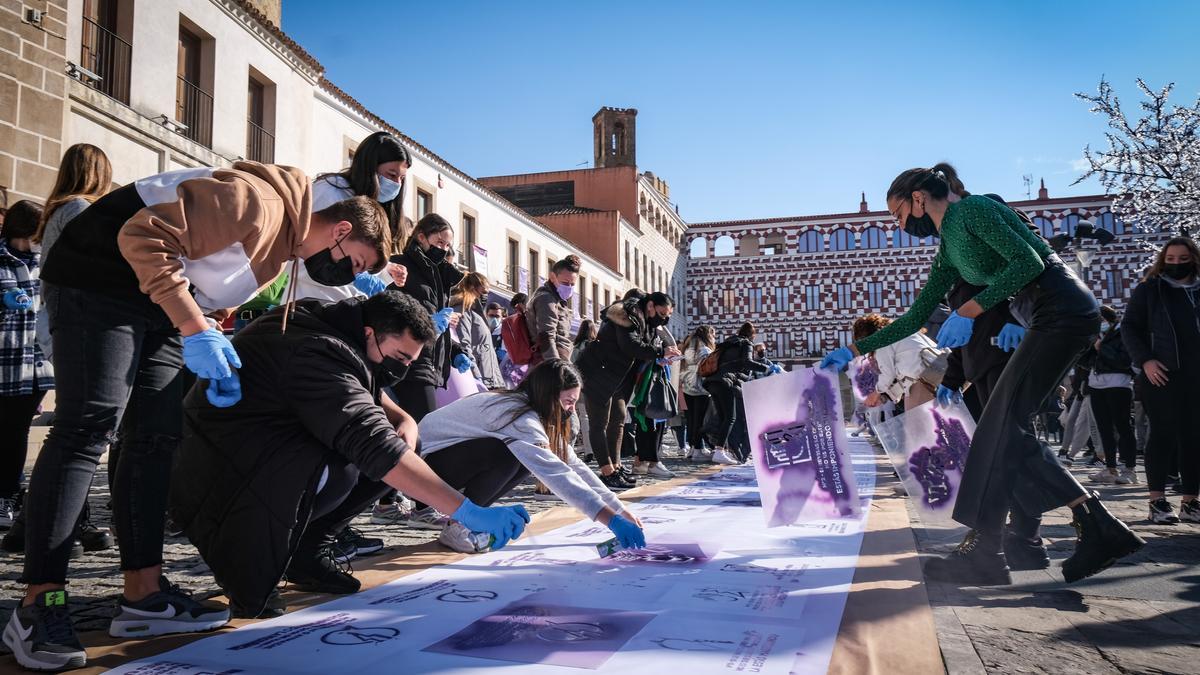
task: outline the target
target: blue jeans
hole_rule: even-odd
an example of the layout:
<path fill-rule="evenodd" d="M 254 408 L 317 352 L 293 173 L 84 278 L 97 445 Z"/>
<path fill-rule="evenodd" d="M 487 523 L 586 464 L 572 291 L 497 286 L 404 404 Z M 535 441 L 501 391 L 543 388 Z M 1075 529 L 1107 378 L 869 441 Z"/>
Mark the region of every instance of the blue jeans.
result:
<path fill-rule="evenodd" d="M 161 564 L 164 522 L 172 459 L 181 437 L 183 387 L 181 338 L 162 310 L 143 297 L 128 298 L 61 286 L 49 310 L 56 371 L 56 407 L 54 423 L 33 468 L 25 510 L 27 516 L 24 582 L 28 584 L 65 583 L 73 529 L 88 494 L 89 485 L 103 453 L 120 432 L 121 446 L 111 488 L 115 533 L 120 543 L 121 570 L 138 570 Z"/>

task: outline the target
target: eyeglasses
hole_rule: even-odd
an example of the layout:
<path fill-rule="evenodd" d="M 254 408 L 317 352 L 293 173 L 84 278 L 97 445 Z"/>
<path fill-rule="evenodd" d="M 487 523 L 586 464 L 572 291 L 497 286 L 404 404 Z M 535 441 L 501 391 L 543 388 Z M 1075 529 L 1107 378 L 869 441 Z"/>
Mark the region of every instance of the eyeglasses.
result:
<path fill-rule="evenodd" d="M 902 224 L 902 222 L 899 214 L 901 209 L 907 202 L 906 200 L 900 203 L 895 212 L 889 210 L 889 214 L 894 218 L 897 224 Z"/>

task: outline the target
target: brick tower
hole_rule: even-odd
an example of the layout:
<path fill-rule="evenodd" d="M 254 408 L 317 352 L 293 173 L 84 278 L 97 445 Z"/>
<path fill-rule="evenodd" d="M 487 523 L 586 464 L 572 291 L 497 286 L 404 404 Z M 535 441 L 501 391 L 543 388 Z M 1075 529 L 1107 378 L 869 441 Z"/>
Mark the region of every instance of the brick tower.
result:
<path fill-rule="evenodd" d="M 637 109 L 626 109 L 603 107 L 593 116 L 594 134 L 594 168 L 603 168 L 621 166 L 636 166 L 636 121 Z"/>

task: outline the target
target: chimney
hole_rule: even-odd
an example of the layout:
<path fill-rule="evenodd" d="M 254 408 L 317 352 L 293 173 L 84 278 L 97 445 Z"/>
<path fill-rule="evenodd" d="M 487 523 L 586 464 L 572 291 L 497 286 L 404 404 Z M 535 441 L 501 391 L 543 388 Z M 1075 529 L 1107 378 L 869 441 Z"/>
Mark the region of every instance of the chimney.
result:
<path fill-rule="evenodd" d="M 1038 200 L 1048 200 L 1048 191 L 1046 187 L 1044 181 L 1043 177 L 1040 182 L 1040 187 L 1038 193 Z"/>
<path fill-rule="evenodd" d="M 865 192 L 862 192 L 862 195 L 860 203 L 860 208 L 859 213 L 868 213 L 870 210 L 867 202 L 865 198 Z"/>

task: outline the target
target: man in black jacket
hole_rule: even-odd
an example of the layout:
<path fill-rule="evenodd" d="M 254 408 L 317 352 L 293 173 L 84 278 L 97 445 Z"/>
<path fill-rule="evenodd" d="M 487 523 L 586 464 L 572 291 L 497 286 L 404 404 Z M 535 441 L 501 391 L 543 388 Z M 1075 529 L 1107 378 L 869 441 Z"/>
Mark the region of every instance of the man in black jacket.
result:
<path fill-rule="evenodd" d="M 1101 444 L 1105 449 L 1105 467 L 1090 475 L 1091 481 L 1106 484 L 1129 484 L 1137 481 L 1135 472 L 1137 448 L 1131 421 L 1133 393 L 1133 378 L 1132 361 L 1122 338 L 1119 316 L 1113 307 L 1105 305 L 1099 310 L 1104 321 L 1101 337 L 1095 343 L 1094 365 L 1088 381 L 1092 414 L 1100 434 Z M 1119 472 L 1117 466 L 1118 454 L 1125 468 Z"/>
<path fill-rule="evenodd" d="M 244 396 L 238 406 L 219 409 L 208 402 L 201 387 L 193 388 L 185 401 L 185 434 L 176 466 L 171 497 L 171 517 L 183 528 L 229 596 L 235 616 L 277 615 L 283 611 L 275 588 L 282 576 L 303 589 L 335 593 L 357 592 L 360 583 L 337 567 L 328 550 L 336 533 L 388 488 L 400 489 L 448 513 L 471 530 L 492 534 L 497 549 L 520 534 L 529 518 L 522 506 L 480 509 L 440 480 L 416 453 L 417 433 L 409 418 L 379 390 L 398 381 L 435 334 L 429 315 L 413 298 L 389 290 L 366 300 L 352 299 L 326 305 L 313 301 L 299 302 L 284 334 L 281 308 L 254 321 L 233 339 L 244 364 L 239 371 Z M 375 492 L 360 489 L 370 481 L 379 486 Z"/>
<path fill-rule="evenodd" d="M 743 463 L 748 457 L 747 451 L 749 441 L 745 432 L 745 410 L 740 391 L 742 383 L 749 380 L 751 376 L 765 373 L 770 370 L 769 365 L 754 358 L 752 342 L 756 335 L 756 329 L 752 323 L 746 322 L 731 336 L 718 346 L 718 367 L 714 375 L 704 378 L 703 385 L 712 398 L 714 409 L 720 419 L 718 430 L 708 438 L 716 449 L 713 454 L 713 462 L 730 465 Z"/>
<path fill-rule="evenodd" d="M 674 307 L 673 300 L 664 293 L 655 292 L 645 295 L 633 295 L 606 308 L 596 340 L 587 345 L 576 364 L 584 377 L 583 396 L 587 410 L 592 447 L 601 471 L 601 480 L 610 488 L 619 489 L 631 487 L 636 481 L 620 462 L 625 409 L 635 383 L 638 363 L 646 361 L 679 356 L 678 347 L 665 347 L 656 336 L 656 329 L 667 324 Z"/>

